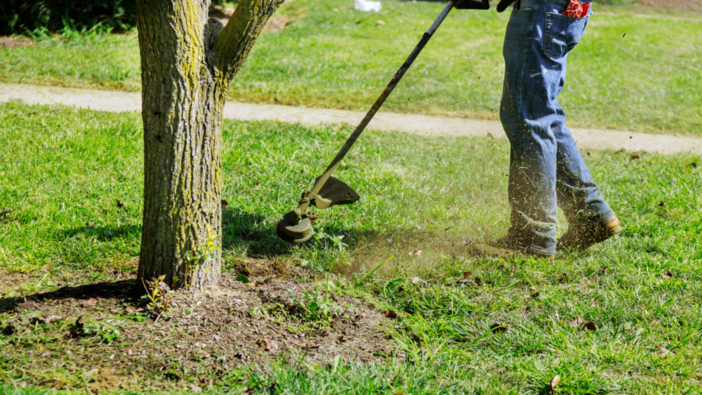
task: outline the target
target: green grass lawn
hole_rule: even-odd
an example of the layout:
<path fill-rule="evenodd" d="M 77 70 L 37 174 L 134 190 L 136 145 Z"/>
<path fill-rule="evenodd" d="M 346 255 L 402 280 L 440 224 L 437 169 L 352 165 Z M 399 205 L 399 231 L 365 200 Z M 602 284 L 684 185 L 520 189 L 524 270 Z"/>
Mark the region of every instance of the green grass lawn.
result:
<path fill-rule="evenodd" d="M 289 26 L 280 32 L 264 34 L 231 89 L 231 98 L 247 101 L 362 110 L 369 108 L 443 6 L 439 3 L 384 2 L 382 11 L 375 15 L 352 10 L 352 3 L 335 0 L 294 0 L 285 5 L 281 12 L 292 17 Z M 650 12 L 640 16 L 641 9 L 595 5 L 596 13 L 581 44 L 571 55 L 567 86 L 561 99 L 572 125 L 621 129 L 657 133 L 702 134 L 702 70 L 699 66 L 702 49 L 702 17 Z M 501 93 L 503 71 L 502 42 L 509 13 L 499 14 L 493 11 L 454 11 L 386 104 L 387 111 L 456 115 L 496 119 Z M 141 87 L 137 36 L 90 36 L 82 40 L 72 33 L 64 37 L 39 40 L 38 46 L 0 51 L 0 81 L 113 89 L 137 90 Z"/>
<path fill-rule="evenodd" d="M 291 124 L 225 122 L 223 137 L 224 196 L 229 202 L 223 225 L 225 271 L 230 272 L 241 258 L 274 258 L 318 270 L 367 272 L 392 256 L 387 265 L 360 284 L 348 277 L 338 280 L 339 292 L 364 298 L 380 308 L 399 312 L 399 320 L 387 323 L 389 342 L 407 360 L 365 364 L 343 363 L 332 366 L 300 366 L 281 363 L 255 368 L 245 376 L 219 376 L 207 367 L 188 373 L 194 380 L 202 375 L 220 377 L 211 388 L 216 394 L 252 388 L 263 394 L 551 393 L 547 383 L 557 374 L 562 378 L 556 392 L 572 394 L 606 394 L 697 393 L 702 391 L 702 280 L 700 235 L 702 230 L 702 169 L 699 158 L 684 155 L 672 157 L 642 154 L 636 161 L 627 153 L 593 152 L 585 157 L 606 196 L 626 227 L 621 237 L 583 253 L 559 253 L 554 263 L 519 257 L 503 259 L 476 257 L 462 241 L 472 237 L 475 242 L 502 237 L 507 227 L 506 177 L 509 148 L 506 142 L 482 138 L 435 138 L 368 132 L 335 174 L 362 194 L 361 202 L 320 212 L 315 242 L 293 247 L 276 240 L 273 227 L 280 215 L 294 207 L 297 196 L 325 167 L 350 130 L 346 128 L 305 128 Z M 142 200 L 142 128 L 139 114 L 111 114 L 64 108 L 9 103 L 0 105 L 0 209 L 13 211 L 0 216 L 0 294 L 0 306 L 12 296 L 25 296 L 62 286 L 114 280 L 117 272 L 133 275 L 139 249 Z M 81 383 L 81 376 L 71 379 L 66 366 L 27 371 L 17 363 L 21 358 L 46 352 L 63 353 L 60 331 L 49 340 L 35 341 L 0 329 L 0 381 L 10 385 L 0 392 L 21 393 L 14 383 L 50 386 L 52 374 L 67 382 Z M 143 378 L 146 386 L 164 379 L 163 372 L 153 371 Z M 490 326 L 499 322 L 512 326 L 504 332 L 490 332 Z M 577 320 L 595 323 L 597 331 L 582 331 Z M 0 327 L 12 315 L 12 311 L 0 313 Z M 425 286 L 412 280 L 413 276 L 429 281 Z M 468 282 L 457 283 L 469 271 Z M 421 256 L 408 255 L 419 248 Z"/>

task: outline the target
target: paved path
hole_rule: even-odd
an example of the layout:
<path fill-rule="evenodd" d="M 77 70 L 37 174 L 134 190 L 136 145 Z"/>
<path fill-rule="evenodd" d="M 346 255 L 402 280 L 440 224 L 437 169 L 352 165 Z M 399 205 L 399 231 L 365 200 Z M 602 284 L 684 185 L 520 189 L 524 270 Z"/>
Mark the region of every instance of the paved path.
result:
<path fill-rule="evenodd" d="M 0 102 L 19 100 L 34 104 L 61 104 L 112 112 L 141 111 L 141 93 L 133 93 L 24 85 L 0 84 Z M 505 138 L 500 122 L 493 121 L 437 116 L 388 113 L 381 110 L 368 127 L 372 130 L 395 131 L 430 136 L 456 136 Z M 702 155 L 702 138 L 698 137 L 661 135 L 592 129 L 571 129 L 579 146 L 584 149 L 637 151 L 668 154 L 687 152 Z M 223 116 L 228 119 L 245 120 L 276 120 L 286 122 L 297 122 L 310 126 L 331 123 L 357 125 L 366 113 L 361 112 L 340 110 L 304 108 L 288 106 L 227 102 Z"/>

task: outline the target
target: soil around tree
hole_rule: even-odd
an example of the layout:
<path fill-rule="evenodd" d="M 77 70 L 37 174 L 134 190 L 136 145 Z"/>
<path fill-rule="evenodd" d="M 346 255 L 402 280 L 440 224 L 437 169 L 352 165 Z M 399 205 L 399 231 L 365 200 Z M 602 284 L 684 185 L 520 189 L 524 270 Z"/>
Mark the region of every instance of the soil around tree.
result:
<path fill-rule="evenodd" d="M 0 351 L 6 362 L 3 368 L 23 377 L 20 384 L 64 389 L 113 390 L 195 390 L 221 384 L 242 367 L 255 370 L 279 359 L 294 364 L 325 366 L 340 358 L 344 362 L 367 362 L 404 357 L 394 354 L 386 333 L 381 328 L 393 325 L 393 321 L 362 300 L 329 292 L 320 284 L 296 281 L 290 278 L 304 270 L 296 266 L 286 277 L 251 277 L 249 283 L 239 282 L 234 274 L 224 276 L 219 285 L 201 292 L 187 291 L 170 293 L 170 308 L 165 312 L 152 308 L 146 299 L 132 299 L 135 280 L 125 280 L 62 288 L 56 291 L 24 297 L 0 299 L 0 313 L 10 317 L 0 324 L 0 331 L 6 338 L 6 344 L 0 343 Z M 305 292 L 323 295 L 344 310 L 327 321 L 310 320 L 297 301 L 303 300 Z M 264 265 L 253 265 L 246 265 L 252 273 L 265 272 Z M 197 376 L 198 381 L 185 383 L 184 378 Z M 70 377 L 84 377 L 84 382 L 71 381 Z"/>

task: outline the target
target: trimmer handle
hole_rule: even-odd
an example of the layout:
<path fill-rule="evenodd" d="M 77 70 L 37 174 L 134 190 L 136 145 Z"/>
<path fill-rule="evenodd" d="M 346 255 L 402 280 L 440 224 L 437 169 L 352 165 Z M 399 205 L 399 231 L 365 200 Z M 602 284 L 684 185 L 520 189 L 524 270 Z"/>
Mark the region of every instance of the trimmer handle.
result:
<path fill-rule="evenodd" d="M 489 0 L 452 0 L 453 5 L 457 9 L 472 9 L 485 10 L 489 10 L 490 8 Z"/>

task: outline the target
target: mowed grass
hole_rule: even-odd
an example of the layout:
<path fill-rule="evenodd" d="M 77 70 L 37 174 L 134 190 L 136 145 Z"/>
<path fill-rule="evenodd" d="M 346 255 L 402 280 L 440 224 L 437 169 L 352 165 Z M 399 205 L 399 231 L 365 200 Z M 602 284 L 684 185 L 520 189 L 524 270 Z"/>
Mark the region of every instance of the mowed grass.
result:
<path fill-rule="evenodd" d="M 361 202 L 320 212 L 316 241 L 304 246 L 291 246 L 278 241 L 272 228 L 280 215 L 293 207 L 301 190 L 309 186 L 350 132 L 349 128 L 305 128 L 290 124 L 225 122 L 223 135 L 224 197 L 230 203 L 225 213 L 223 239 L 227 272 L 241 257 L 265 257 L 288 261 L 320 270 L 368 272 L 384 260 L 393 257 L 377 274 L 358 282 L 350 274 L 336 280 L 339 292 L 362 297 L 380 308 L 396 311 L 400 317 L 385 324 L 393 349 L 406 359 L 364 365 L 341 359 L 334 366 L 311 366 L 282 363 L 252 368 L 231 381 L 219 377 L 209 389 L 215 393 L 252 389 L 261 394 L 476 393 L 550 393 L 549 382 L 556 375 L 562 377 L 556 393 L 580 394 L 607 393 L 696 393 L 702 391 L 702 313 L 702 247 L 698 244 L 702 228 L 702 168 L 700 158 L 685 156 L 670 157 L 642 154 L 636 161 L 627 152 L 590 152 L 585 158 L 626 228 L 621 237 L 582 253 L 559 253 L 554 263 L 519 256 L 505 259 L 472 256 L 470 244 L 503 236 L 507 227 L 506 176 L 509 148 L 505 141 L 488 139 L 429 138 L 376 132 L 365 134 L 336 174 L 363 195 Z M 62 107 L 30 106 L 14 102 L 0 105 L 0 211 L 14 210 L 0 216 L 0 279 L 0 308 L 8 296 L 24 296 L 58 287 L 115 279 L 115 272 L 134 275 L 133 257 L 138 255 L 142 204 L 142 128 L 139 114 L 108 114 Z M 62 341 L 31 342 L 54 332 L 37 327 L 35 337 L 24 339 L 0 330 L 0 380 L 8 385 L 4 391 L 19 392 L 18 384 L 54 374 L 64 383 L 81 383 L 81 376 L 60 362 L 44 370 L 28 371 L 17 365 L 16 344 L 22 344 L 23 353 L 62 352 Z M 204 365 L 188 379 L 219 376 Z M 143 382 L 168 379 L 156 371 Z M 489 329 L 499 322 L 510 327 L 502 332 Z M 594 332 L 581 329 L 585 322 L 595 323 Z M 0 323 L 14 313 L 0 313 Z"/>
<path fill-rule="evenodd" d="M 365 110 L 369 108 L 444 5 L 440 3 L 385 1 L 379 14 L 355 12 L 350 3 L 338 0 L 294 0 L 284 5 L 279 13 L 291 18 L 288 27 L 279 32 L 264 34 L 255 47 L 251 57 L 233 84 L 230 94 L 236 100 L 304 106 Z M 567 85 L 560 99 L 573 125 L 659 133 L 702 134 L 702 116 L 699 109 L 702 98 L 702 70 L 699 66 L 702 49 L 702 16 L 657 12 L 640 15 L 641 9 L 595 5 L 595 14 L 582 41 L 571 54 Z M 455 115 L 496 119 L 501 95 L 503 72 L 502 44 L 509 13 L 498 14 L 493 11 L 453 11 L 384 107 L 388 111 Z M 37 47 L 0 51 L 0 81 L 113 89 L 138 90 L 140 83 L 137 35 L 85 37 L 68 32 L 64 37 L 40 40 Z"/>

